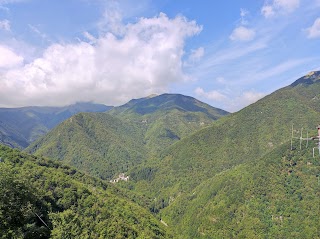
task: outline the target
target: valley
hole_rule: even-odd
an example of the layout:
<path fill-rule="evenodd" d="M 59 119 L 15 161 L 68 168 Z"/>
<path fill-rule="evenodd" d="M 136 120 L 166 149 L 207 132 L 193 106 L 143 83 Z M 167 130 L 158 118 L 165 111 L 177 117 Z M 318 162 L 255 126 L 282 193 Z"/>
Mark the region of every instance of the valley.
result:
<path fill-rule="evenodd" d="M 301 129 L 310 136 L 317 135 L 316 127 L 319 123 L 320 113 L 320 72 L 313 72 L 233 114 L 210 106 L 191 97 L 175 94 L 165 94 L 132 100 L 122 106 L 114 107 L 106 112 L 76 113 L 36 140 L 22 152 L 1 145 L 1 167 L 3 179 L 17 183 L 26 190 L 26 201 L 20 201 L 21 205 L 31 205 L 32 210 L 42 217 L 47 226 L 30 213 L 27 206 L 20 207 L 27 223 L 2 226 L 7 235 L 20 236 L 30 232 L 46 237 L 60 238 L 64 236 L 98 238 L 195 238 L 320 238 L 320 230 L 318 218 L 320 214 L 320 155 L 312 156 L 312 148 L 317 147 L 314 141 L 300 149 L 299 140 Z M 2 202 L 0 210 L 7 210 L 9 202 Z M 294 125 L 293 150 L 289 149 Z M 18 196 L 18 192 L 12 191 L 11 200 Z M 9 146 L 18 148 L 19 140 Z"/>

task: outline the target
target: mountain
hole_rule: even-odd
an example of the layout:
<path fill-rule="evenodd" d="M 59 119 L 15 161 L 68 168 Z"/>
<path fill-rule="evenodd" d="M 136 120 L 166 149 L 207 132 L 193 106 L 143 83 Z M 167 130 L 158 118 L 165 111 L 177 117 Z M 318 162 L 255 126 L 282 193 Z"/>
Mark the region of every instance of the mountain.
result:
<path fill-rule="evenodd" d="M 192 208 L 201 207 L 211 202 L 204 200 L 199 200 L 199 204 L 182 203 L 175 207 L 175 202 L 184 199 L 189 200 L 193 198 L 192 194 L 197 192 L 197 187 L 206 181 L 213 183 L 215 178 L 239 166 L 241 170 L 237 175 L 247 174 L 248 166 L 240 166 L 251 163 L 250 167 L 256 164 L 258 160 L 285 143 L 291 140 L 291 129 L 293 124 L 295 137 L 300 137 L 301 130 L 304 137 L 317 134 L 316 127 L 319 123 L 320 113 L 319 103 L 320 99 L 320 72 L 312 72 L 296 81 L 291 85 L 277 91 L 238 112 L 222 118 L 205 128 L 183 139 L 167 148 L 158 159 L 152 161 L 134 168 L 130 171 L 131 183 L 130 187 L 137 192 L 148 194 L 156 199 L 150 210 L 159 212 L 166 221 L 172 222 L 180 216 L 181 222 L 172 225 L 178 232 L 189 229 L 185 224 L 187 212 Z M 249 191 L 251 186 L 242 181 L 243 187 L 234 181 L 225 186 L 217 184 L 223 190 L 227 190 L 231 183 L 235 183 L 239 189 L 246 186 Z M 188 226 L 192 222 L 196 223 L 197 217 L 194 215 L 189 218 Z M 210 190 L 209 184 L 207 184 L 208 193 L 214 196 L 215 192 Z M 194 238 L 189 230 L 188 237 L 180 238 Z M 211 235 L 203 238 L 215 238 Z M 311 193 L 309 197 L 315 197 Z"/>
<path fill-rule="evenodd" d="M 113 185 L 91 177 L 67 166 L 45 159 L 22 153 L 0 144 L 0 238 L 7 238 L 171 238 L 163 224 L 146 210 L 135 202 L 121 190 Z M 134 197 L 139 204 L 144 204 L 142 198 Z"/>
<path fill-rule="evenodd" d="M 42 155 L 63 161 L 86 172 L 104 179 L 110 179 L 119 174 L 124 173 L 133 167 L 142 163 L 147 159 L 153 157 L 165 148 L 192 133 L 210 124 L 219 117 L 228 114 L 227 112 L 214 108 L 191 97 L 181 95 L 169 94 L 132 100 L 123 106 L 116 107 L 106 113 L 86 113 L 78 114 L 65 121 L 42 138 L 32 144 L 27 150 L 38 155 Z"/>
<path fill-rule="evenodd" d="M 161 211 L 162 217 L 170 228 L 174 228 L 174 238 L 180 239 L 211 238 L 320 238 L 320 230 L 318 217 L 320 213 L 320 167 L 319 154 L 316 158 L 312 158 L 312 147 L 308 148 L 303 147 L 302 150 L 290 151 L 290 142 L 287 142 L 268 153 L 261 158 L 253 160 L 224 171 L 203 182 L 191 191 L 175 199 L 170 206 Z M 293 146 L 300 148 L 298 139 Z"/>
<path fill-rule="evenodd" d="M 73 116 L 59 125 L 42 138 L 35 142 L 28 148 L 29 152 L 59 160 L 93 175 L 98 176 L 104 179 L 110 179 L 114 176 L 120 173 L 126 172 L 128 168 L 139 163 L 145 158 L 146 152 L 144 146 L 142 130 L 135 124 L 130 123 L 105 113 L 80 113 Z"/>
<path fill-rule="evenodd" d="M 25 148 L 32 142 L 66 119 L 79 112 L 104 112 L 111 109 L 111 107 L 100 104 L 86 103 L 77 103 L 73 105 L 62 107 L 34 107 L 12 108 L 0 108 L 0 142 L 11 147 L 21 148 Z"/>
<path fill-rule="evenodd" d="M 149 153 L 157 154 L 170 145 L 206 126 L 210 125 L 214 121 L 229 114 L 228 112 L 208 105 L 192 97 L 176 94 L 164 94 L 160 95 L 153 95 L 146 98 L 132 100 L 123 106 L 113 108 L 107 113 L 118 117 L 129 122 L 134 122 L 139 123 L 144 131 L 146 145 Z"/>
<path fill-rule="evenodd" d="M 143 206 L 159 217 L 167 230 L 173 233 L 173 238 L 320 238 L 318 218 L 320 211 L 319 187 L 320 167 L 319 155 L 312 157 L 312 149 L 315 145 L 314 141 L 304 141 L 300 144 L 299 137 L 307 138 L 316 137 L 320 114 L 320 72 L 312 72 L 289 85 L 269 95 L 238 112 L 214 120 L 214 116 L 204 109 L 205 105 L 198 107 L 196 100 L 178 95 L 163 95 L 134 100 L 120 108 L 116 108 L 107 113 L 91 113 L 75 115 L 61 124 L 45 137 L 35 143 L 29 150 L 48 156 L 65 155 L 72 151 L 74 165 L 81 167 L 87 163 L 90 156 L 94 155 L 90 161 L 94 162 L 103 151 L 108 152 L 108 148 L 121 149 L 121 157 L 116 150 L 112 157 L 98 159 L 97 164 L 84 166 L 89 173 L 108 179 L 100 174 L 104 171 L 105 175 L 112 175 L 108 172 L 126 173 L 131 180 L 116 185 L 129 194 L 144 195 L 148 198 Z M 197 125 L 193 132 L 186 131 L 193 125 Z M 68 158 L 62 156 L 61 160 L 69 164 Z M 193 124 L 190 116 L 197 118 Z M 123 163 L 128 158 L 127 168 Z M 204 118 L 213 120 L 205 123 Z M 184 131 L 186 135 L 180 137 Z M 112 160 L 112 164 L 106 164 Z"/>

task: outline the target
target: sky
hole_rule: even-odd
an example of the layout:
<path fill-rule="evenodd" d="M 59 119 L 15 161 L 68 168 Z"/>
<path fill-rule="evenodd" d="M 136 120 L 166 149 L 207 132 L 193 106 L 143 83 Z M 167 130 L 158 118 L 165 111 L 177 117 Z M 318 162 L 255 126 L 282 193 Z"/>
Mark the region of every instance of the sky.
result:
<path fill-rule="evenodd" d="M 235 1 L 179 0 L 34 0 L 0 0 L 0 107 L 43 106 L 61 106 L 81 102 L 92 102 L 115 106 L 123 104 L 133 98 L 141 98 L 152 94 L 177 93 L 191 96 L 211 105 L 231 112 L 235 112 L 280 88 L 290 84 L 297 79 L 311 71 L 320 70 L 320 0 L 239 0 Z"/>

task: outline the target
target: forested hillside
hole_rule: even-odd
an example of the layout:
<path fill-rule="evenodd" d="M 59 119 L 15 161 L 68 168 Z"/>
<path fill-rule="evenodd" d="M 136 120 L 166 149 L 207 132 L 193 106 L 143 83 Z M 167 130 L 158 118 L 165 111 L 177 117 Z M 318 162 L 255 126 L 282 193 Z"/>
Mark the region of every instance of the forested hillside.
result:
<path fill-rule="evenodd" d="M 112 108 L 101 104 L 85 103 L 77 103 L 73 105 L 62 107 L 35 107 L 9 108 L 0 108 L 0 143 L 16 148 L 25 148 L 32 142 L 40 137 L 66 119 L 79 112 L 104 112 Z"/>
<path fill-rule="evenodd" d="M 277 146 L 287 141 L 291 136 L 291 128 L 293 124 L 296 130 L 305 129 L 305 133 L 309 128 L 309 133 L 316 134 L 315 129 L 318 124 L 320 115 L 319 109 L 320 97 L 320 75 L 317 71 L 316 73 L 302 78 L 298 80 L 299 84 L 294 84 L 279 90 L 238 112 L 222 118 L 215 122 L 211 126 L 201 130 L 169 147 L 162 155 L 157 163 L 152 162 L 145 168 L 151 168 L 156 171 L 150 184 L 150 188 L 157 192 L 161 190 L 165 192 L 167 188 L 170 193 L 165 200 L 168 201 L 170 196 L 174 197 L 181 192 L 188 191 L 200 184 L 203 180 L 211 177 L 218 173 L 231 168 L 242 163 L 250 161 L 259 158 L 273 149 Z M 144 168 L 139 168 L 132 172 L 135 176 L 136 180 L 139 181 L 139 171 L 144 171 Z M 146 189 L 144 180 L 141 180 L 142 188 Z M 295 131 L 295 136 L 301 136 Z M 310 79 L 313 79 L 312 84 L 310 84 Z"/>
<path fill-rule="evenodd" d="M 113 185 L 86 175 L 76 170 L 53 161 L 25 154 L 7 147 L 0 145 L 0 238 L 108 238 L 170 238 L 166 231 L 164 226 L 145 209 L 136 204 L 144 205 L 143 198 L 133 197 L 137 203 L 134 202 L 120 190 Z"/>
<path fill-rule="evenodd" d="M 122 106 L 116 107 L 108 113 L 85 113 L 76 115 L 67 120 L 50 132 L 44 137 L 32 144 L 27 150 L 38 155 L 43 155 L 55 159 L 61 160 L 68 164 L 87 172 L 94 176 L 98 176 L 104 179 L 110 179 L 140 164 L 150 158 L 154 157 L 160 152 L 170 145 L 206 126 L 210 125 L 212 122 L 228 113 L 222 110 L 214 108 L 191 97 L 180 95 L 168 94 L 157 96 L 133 100 Z"/>
<path fill-rule="evenodd" d="M 312 146 L 306 149 L 304 144 L 303 150 L 299 150 L 299 139 L 294 142 L 295 151 L 291 151 L 289 142 L 280 146 L 260 159 L 256 159 L 224 171 L 203 182 L 191 191 L 176 198 L 168 207 L 161 211 L 162 218 L 168 223 L 169 227 L 175 228 L 175 238 L 282 238 L 320 238 L 320 230 L 318 218 L 320 214 L 320 156 L 312 157 Z"/>
<path fill-rule="evenodd" d="M 111 148 L 105 143 L 120 137 L 121 146 L 111 143 L 118 149 L 128 150 L 137 149 L 136 153 L 140 152 L 141 158 L 133 153 L 128 153 L 127 158 L 132 157 L 129 162 L 135 162 L 126 167 L 118 168 L 112 172 L 123 170 L 129 174 L 130 181 L 119 185 L 132 192 L 154 199 L 145 205 L 152 212 L 158 215 L 173 233 L 175 238 L 320 238 L 319 224 L 316 216 L 320 214 L 319 185 L 320 165 L 319 154 L 312 158 L 312 148 L 316 146 L 313 140 L 308 143 L 308 147 L 303 143 L 301 151 L 298 139 L 301 135 L 316 138 L 320 115 L 320 72 L 312 72 L 292 84 L 277 91 L 238 112 L 224 117 L 209 124 L 204 124 L 200 130 L 166 144 L 159 136 L 162 128 L 168 130 L 173 127 L 174 132 L 179 132 L 178 128 L 184 124 L 183 130 L 193 121 L 175 121 L 175 116 L 180 120 L 184 118 L 185 113 L 198 114 L 202 110 L 192 111 L 192 106 L 188 111 L 179 103 L 158 104 L 156 97 L 145 100 L 136 100 L 118 110 L 114 109 L 108 114 L 80 114 L 65 122 L 53 131 L 51 136 L 43 139 L 32 147 L 35 152 L 55 155 L 64 152 L 73 152 L 74 160 L 81 159 L 79 165 L 87 163 L 81 155 L 95 155 L 101 148 Z M 294 151 L 289 150 L 292 133 L 294 137 Z M 164 147 L 160 150 L 152 146 L 152 142 L 157 142 Z M 123 162 L 121 157 L 112 161 L 118 166 Z M 102 157 L 95 169 L 107 162 Z M 114 132 L 110 138 L 106 137 L 110 132 Z M 85 144 L 80 141 L 86 138 Z M 72 145 L 68 150 L 67 145 Z"/>
<path fill-rule="evenodd" d="M 146 157 L 146 151 L 144 147 L 143 135 L 141 129 L 135 124 L 124 121 L 110 115 L 103 113 L 81 113 L 72 117 L 61 124 L 39 141 L 35 142 L 30 149 L 30 152 L 39 155 L 44 155 L 63 162 L 89 173 L 94 176 L 98 176 L 104 179 L 110 179 L 114 176 L 120 173 L 125 172 L 131 167 L 141 162 Z"/>

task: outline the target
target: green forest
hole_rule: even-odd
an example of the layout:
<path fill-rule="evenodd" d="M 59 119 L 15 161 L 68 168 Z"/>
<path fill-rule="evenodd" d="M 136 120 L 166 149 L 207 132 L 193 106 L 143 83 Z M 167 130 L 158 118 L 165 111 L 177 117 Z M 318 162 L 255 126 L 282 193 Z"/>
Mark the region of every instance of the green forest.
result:
<path fill-rule="evenodd" d="M 126 104 L 101 113 L 80 113 L 74 115 L 34 142 L 22 152 L 5 146 L 0 146 L 0 238 L 175 238 L 179 239 L 212 238 L 299 238 L 313 239 L 320 238 L 320 158 L 318 147 L 320 138 L 316 129 L 320 122 L 320 72 L 313 72 L 237 112 L 232 114 L 209 106 L 193 98 L 181 95 L 167 94 L 132 100 Z M 120 180 L 120 175 L 124 175 L 128 179 Z"/>
<path fill-rule="evenodd" d="M 89 176 L 69 167 L 50 160 L 29 155 L 4 146 L 0 146 L 0 220 L 0 238 L 108 238 L 170 238 L 162 224 L 147 210 L 137 204 L 144 204 L 144 198 L 126 196 L 124 192 L 111 184 Z"/>

